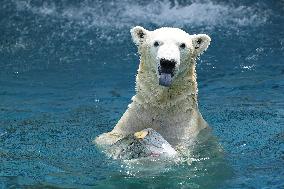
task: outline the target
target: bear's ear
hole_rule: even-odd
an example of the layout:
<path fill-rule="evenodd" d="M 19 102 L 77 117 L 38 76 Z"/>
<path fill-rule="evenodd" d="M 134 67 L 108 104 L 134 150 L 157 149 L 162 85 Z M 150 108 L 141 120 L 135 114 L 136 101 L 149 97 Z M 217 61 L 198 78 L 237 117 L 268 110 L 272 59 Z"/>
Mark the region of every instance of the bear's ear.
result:
<path fill-rule="evenodd" d="M 146 39 L 149 32 L 149 31 L 140 26 L 137 26 L 133 28 L 130 31 L 130 32 L 134 43 L 139 46 L 140 45 L 145 42 Z"/>
<path fill-rule="evenodd" d="M 193 51 L 196 55 L 197 56 L 201 55 L 208 47 L 210 44 L 211 39 L 208 35 L 204 34 L 200 34 L 196 35 L 191 35 L 193 48 Z"/>

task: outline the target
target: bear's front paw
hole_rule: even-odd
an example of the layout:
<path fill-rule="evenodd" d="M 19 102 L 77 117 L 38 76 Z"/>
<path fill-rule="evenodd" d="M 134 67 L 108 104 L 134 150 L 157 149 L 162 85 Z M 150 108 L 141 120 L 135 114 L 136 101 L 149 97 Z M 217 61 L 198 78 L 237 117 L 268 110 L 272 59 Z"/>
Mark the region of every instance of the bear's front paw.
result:
<path fill-rule="evenodd" d="M 113 144 L 119 140 L 119 139 L 123 137 L 122 136 L 118 134 L 109 132 L 110 133 L 104 133 L 100 135 L 93 140 L 93 143 L 99 146 L 108 146 Z"/>

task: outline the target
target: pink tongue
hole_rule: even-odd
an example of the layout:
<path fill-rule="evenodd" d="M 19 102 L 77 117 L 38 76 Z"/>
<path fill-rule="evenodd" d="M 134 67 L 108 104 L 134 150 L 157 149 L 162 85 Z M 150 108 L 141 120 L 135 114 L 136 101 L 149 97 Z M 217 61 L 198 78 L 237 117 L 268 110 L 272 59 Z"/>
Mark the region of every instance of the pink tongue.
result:
<path fill-rule="evenodd" d="M 166 87 L 170 86 L 172 82 L 172 78 L 171 74 L 165 73 L 161 73 L 160 77 L 159 78 L 159 85 L 166 86 Z"/>

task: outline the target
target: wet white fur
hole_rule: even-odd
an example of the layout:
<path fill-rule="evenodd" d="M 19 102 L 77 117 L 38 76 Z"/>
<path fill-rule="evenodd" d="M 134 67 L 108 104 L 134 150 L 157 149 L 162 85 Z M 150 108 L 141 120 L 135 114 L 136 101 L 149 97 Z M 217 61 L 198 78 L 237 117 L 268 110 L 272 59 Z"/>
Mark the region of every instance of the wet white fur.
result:
<path fill-rule="evenodd" d="M 139 26 L 137 26 L 130 30 L 134 43 L 137 45 L 140 56 L 140 63 L 136 80 L 136 95 L 132 97 L 132 103 L 128 105 L 128 108 L 111 132 L 103 134 L 96 138 L 95 142 L 100 145 L 111 144 L 128 134 L 133 133 L 148 128 L 153 128 L 163 136 L 166 140 L 172 144 L 177 144 L 180 140 L 193 138 L 203 129 L 207 127 L 207 123 L 202 117 L 199 111 L 197 101 L 197 95 L 198 91 L 197 86 L 195 66 L 197 57 L 206 50 L 210 43 L 210 37 L 204 34 L 194 35 L 190 35 L 182 30 L 175 28 L 161 28 L 153 31 L 149 31 Z M 159 86 L 158 74 L 157 70 L 160 58 L 173 59 L 177 61 L 176 72 L 170 87 Z M 159 42 L 158 48 L 153 45 L 155 41 Z M 179 46 L 183 43 L 187 46 L 184 49 Z"/>

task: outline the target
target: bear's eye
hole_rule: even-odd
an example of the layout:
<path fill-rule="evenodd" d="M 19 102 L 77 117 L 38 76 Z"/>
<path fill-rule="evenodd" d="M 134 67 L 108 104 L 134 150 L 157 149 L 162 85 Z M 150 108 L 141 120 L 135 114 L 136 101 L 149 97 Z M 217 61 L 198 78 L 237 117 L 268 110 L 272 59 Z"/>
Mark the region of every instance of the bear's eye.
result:
<path fill-rule="evenodd" d="M 201 44 L 202 40 L 200 37 L 197 41 L 197 44 Z"/>
<path fill-rule="evenodd" d="M 159 46 L 159 42 L 157 41 L 155 41 L 153 45 L 155 46 L 153 47 L 158 47 Z"/>
<path fill-rule="evenodd" d="M 180 46 L 180 48 L 184 49 L 186 47 L 185 43 L 181 43 Z"/>

